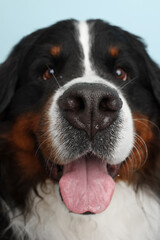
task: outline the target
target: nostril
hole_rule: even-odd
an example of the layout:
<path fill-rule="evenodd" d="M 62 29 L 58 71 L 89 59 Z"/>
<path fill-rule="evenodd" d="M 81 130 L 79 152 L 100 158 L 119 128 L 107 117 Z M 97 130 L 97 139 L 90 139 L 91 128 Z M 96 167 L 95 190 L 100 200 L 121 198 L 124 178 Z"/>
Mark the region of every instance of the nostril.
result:
<path fill-rule="evenodd" d="M 58 102 L 59 109 L 64 118 L 68 121 L 69 124 L 77 129 L 84 130 L 88 135 L 90 139 L 93 138 L 96 133 L 109 127 L 118 117 L 120 113 L 120 110 L 122 106 L 122 101 L 117 91 L 101 84 L 80 83 L 74 85 L 65 91 L 62 96 L 59 97 Z"/>
<path fill-rule="evenodd" d="M 83 99 L 81 97 L 77 97 L 71 96 L 69 98 L 68 96 L 65 100 L 65 104 L 61 105 L 61 108 L 66 111 L 70 111 L 75 112 L 83 111 L 85 107 L 85 105 Z"/>
<path fill-rule="evenodd" d="M 105 112 L 109 110 L 108 104 L 109 100 L 110 99 L 104 98 L 100 101 L 99 106 L 99 110 L 103 112 Z"/>
<path fill-rule="evenodd" d="M 122 105 L 122 100 L 120 98 L 108 97 L 109 98 L 104 98 L 100 101 L 99 106 L 99 110 L 103 112 L 110 111 L 117 111 L 121 109 Z"/>

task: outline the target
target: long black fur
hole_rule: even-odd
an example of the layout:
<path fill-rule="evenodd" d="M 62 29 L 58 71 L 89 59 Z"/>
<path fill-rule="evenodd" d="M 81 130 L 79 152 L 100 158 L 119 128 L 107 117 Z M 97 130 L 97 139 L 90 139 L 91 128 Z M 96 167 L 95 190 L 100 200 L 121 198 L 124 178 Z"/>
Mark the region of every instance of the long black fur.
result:
<path fill-rule="evenodd" d="M 9 221 L 2 202 L 5 201 L 12 210 L 20 204 L 19 197 L 23 203 L 28 192 L 33 186 L 30 186 L 31 182 L 23 182 L 23 187 L 24 191 L 19 192 L 20 174 L 17 166 L 14 166 L 14 153 L 9 142 L 2 136 L 10 130 L 10 129 L 17 117 L 30 111 L 39 111 L 44 105 L 48 97 L 48 92 L 54 92 L 57 87 L 55 83 L 49 81 L 44 87 L 44 81 L 40 77 L 44 71 L 46 66 L 52 64 L 57 70 L 56 75 L 61 87 L 72 78 L 81 76 L 83 71 L 80 60 L 82 55 L 80 47 L 76 45 L 76 34 L 72 20 L 61 22 L 53 26 L 35 32 L 21 40 L 15 47 L 5 62 L 0 65 L 0 230 L 1 240 L 18 240 L 13 234 L 10 228 L 2 237 L 2 234 L 9 224 Z M 107 43 L 108 38 L 113 45 L 120 41 L 124 48 L 124 54 L 123 58 L 124 62 L 127 60 L 129 64 L 134 71 L 129 69 L 128 70 L 133 78 L 137 78 L 134 82 L 123 89 L 131 108 L 145 115 L 160 128 L 160 70 L 158 66 L 149 56 L 141 39 L 119 28 L 110 25 L 100 20 L 91 20 L 87 23 L 95 23 L 91 30 L 92 34 L 96 33 L 98 37 L 93 40 L 93 50 L 91 54 L 97 73 L 101 76 L 105 77 L 112 73 L 114 66 L 114 60 L 105 54 L 106 50 L 109 46 Z M 148 185 L 160 198 L 160 165 L 159 136 L 155 132 L 157 142 L 153 144 L 150 156 L 149 168 L 138 178 L 137 185 Z M 64 45 L 64 53 L 58 58 L 52 59 L 47 52 L 50 46 L 56 44 Z M 60 79 L 61 74 L 64 74 L 64 79 Z M 128 53 L 125 54 L 126 48 Z M 121 83 L 118 83 L 121 88 Z"/>

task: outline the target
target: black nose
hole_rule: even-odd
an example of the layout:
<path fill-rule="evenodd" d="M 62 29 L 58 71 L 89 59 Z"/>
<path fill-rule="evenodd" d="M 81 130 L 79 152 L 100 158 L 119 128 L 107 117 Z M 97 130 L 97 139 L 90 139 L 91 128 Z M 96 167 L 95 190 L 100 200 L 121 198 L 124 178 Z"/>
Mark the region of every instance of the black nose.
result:
<path fill-rule="evenodd" d="M 110 126 L 117 118 L 120 110 L 122 106 L 122 101 L 119 96 L 116 90 L 101 84 L 95 83 L 80 83 L 72 86 L 64 92 L 64 94 L 59 98 L 58 102 L 61 112 L 71 125 L 78 129 L 85 130 L 88 135 L 90 139 L 99 131 L 104 129 Z"/>

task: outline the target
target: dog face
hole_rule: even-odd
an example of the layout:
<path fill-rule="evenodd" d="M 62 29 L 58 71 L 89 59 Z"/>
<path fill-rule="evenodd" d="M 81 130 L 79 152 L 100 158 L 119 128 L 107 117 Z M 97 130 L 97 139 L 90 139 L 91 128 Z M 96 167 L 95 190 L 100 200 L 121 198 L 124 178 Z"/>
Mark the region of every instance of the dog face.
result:
<path fill-rule="evenodd" d="M 150 171 L 157 172 L 159 148 L 156 129 L 159 125 L 159 101 L 160 73 L 158 68 L 147 55 L 143 44 L 139 38 L 126 32 L 119 28 L 110 25 L 100 20 L 92 20 L 80 23 L 73 20 L 60 22 L 48 28 L 40 30 L 26 37 L 16 46 L 7 60 L 1 66 L 0 73 L 1 83 L 1 104 L 2 120 L 1 135 L 2 143 L 1 152 L 3 156 L 2 165 L 2 173 L 6 189 L 3 195 L 9 194 L 10 198 L 14 200 L 16 205 L 25 207 L 26 197 L 31 188 L 36 188 L 37 184 L 50 178 L 55 182 L 59 182 L 62 197 L 69 210 L 76 213 L 92 212 L 97 213 L 102 212 L 109 204 L 113 195 L 115 182 L 121 179 L 134 182 L 136 186 L 145 184 L 150 185 Z M 158 192 L 158 183 L 155 183 L 153 189 Z M 17 186 L 15 191 L 11 186 Z"/>

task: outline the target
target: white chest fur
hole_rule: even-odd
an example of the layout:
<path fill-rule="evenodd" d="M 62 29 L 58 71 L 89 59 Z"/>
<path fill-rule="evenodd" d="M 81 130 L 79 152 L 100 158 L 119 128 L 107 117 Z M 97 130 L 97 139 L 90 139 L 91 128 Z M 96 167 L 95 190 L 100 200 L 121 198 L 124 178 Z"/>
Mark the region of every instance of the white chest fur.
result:
<path fill-rule="evenodd" d="M 160 232 L 160 204 L 148 193 L 140 190 L 137 195 L 131 186 L 129 186 L 122 182 L 116 184 L 116 189 L 111 203 L 104 213 L 93 215 L 79 215 L 70 213 L 63 203 L 59 194 L 59 190 L 58 185 L 53 186 L 53 182 L 47 181 L 46 185 L 43 190 L 39 188 L 40 193 L 43 197 L 42 201 L 32 193 L 30 198 L 35 200 L 31 203 L 32 211 L 28 216 L 25 223 L 22 215 L 13 219 L 11 224 L 16 234 L 23 237 L 25 232 L 28 234 L 31 240 L 121 240 L 144 240 L 148 239 L 155 240 L 159 240 Z"/>

